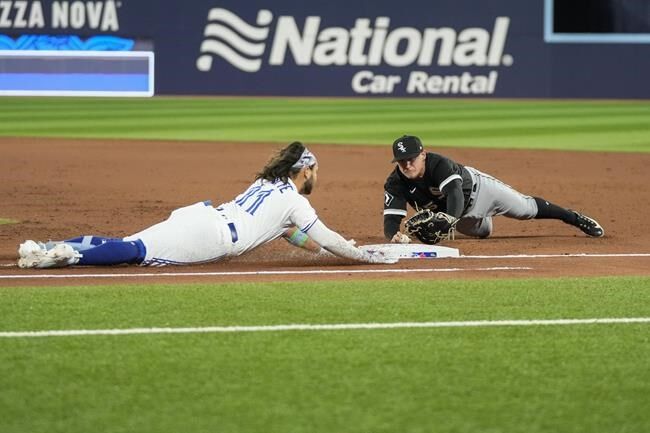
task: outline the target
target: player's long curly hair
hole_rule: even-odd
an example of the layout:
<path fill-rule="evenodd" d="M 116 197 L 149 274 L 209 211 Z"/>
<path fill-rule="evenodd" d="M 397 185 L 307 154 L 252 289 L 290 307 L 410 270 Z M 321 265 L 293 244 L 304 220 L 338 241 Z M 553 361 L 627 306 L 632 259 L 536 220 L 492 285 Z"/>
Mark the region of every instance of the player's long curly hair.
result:
<path fill-rule="evenodd" d="M 281 150 L 275 155 L 271 159 L 261 171 L 257 174 L 255 179 L 264 179 L 271 182 L 281 179 L 283 182 L 287 182 L 289 178 L 293 178 L 300 172 L 301 168 L 291 168 L 301 157 L 305 147 L 301 142 L 295 141 L 290 144 Z"/>

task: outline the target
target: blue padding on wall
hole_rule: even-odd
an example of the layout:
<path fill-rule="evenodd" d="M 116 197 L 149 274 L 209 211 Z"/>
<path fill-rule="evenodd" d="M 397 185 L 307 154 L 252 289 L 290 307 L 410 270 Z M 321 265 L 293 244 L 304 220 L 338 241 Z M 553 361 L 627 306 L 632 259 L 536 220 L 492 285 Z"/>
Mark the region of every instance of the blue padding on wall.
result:
<path fill-rule="evenodd" d="M 55 90 L 60 91 L 64 90 L 77 91 L 147 91 L 149 84 L 149 77 L 145 74 L 48 74 L 44 73 L 4 74 L 0 74 L 0 90 Z"/>

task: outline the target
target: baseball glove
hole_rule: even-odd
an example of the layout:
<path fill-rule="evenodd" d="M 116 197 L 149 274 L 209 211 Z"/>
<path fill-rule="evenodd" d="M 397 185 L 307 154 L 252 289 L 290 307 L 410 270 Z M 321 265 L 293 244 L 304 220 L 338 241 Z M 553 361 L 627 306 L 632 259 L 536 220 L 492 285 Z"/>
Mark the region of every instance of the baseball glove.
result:
<path fill-rule="evenodd" d="M 415 237 L 425 244 L 436 244 L 443 240 L 454 239 L 455 226 L 458 219 L 442 212 L 434 212 L 428 209 L 424 209 L 419 211 L 405 222 L 405 230 L 408 235 Z"/>

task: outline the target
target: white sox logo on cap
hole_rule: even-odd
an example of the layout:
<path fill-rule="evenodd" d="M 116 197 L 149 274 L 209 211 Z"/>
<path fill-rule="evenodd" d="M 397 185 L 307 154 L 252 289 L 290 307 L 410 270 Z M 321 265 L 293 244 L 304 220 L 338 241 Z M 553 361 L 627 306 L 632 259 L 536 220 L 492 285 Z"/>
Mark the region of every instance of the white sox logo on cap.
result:
<path fill-rule="evenodd" d="M 406 151 L 406 149 L 402 142 L 400 142 L 397 144 L 397 148 L 403 153 L 407 152 Z"/>

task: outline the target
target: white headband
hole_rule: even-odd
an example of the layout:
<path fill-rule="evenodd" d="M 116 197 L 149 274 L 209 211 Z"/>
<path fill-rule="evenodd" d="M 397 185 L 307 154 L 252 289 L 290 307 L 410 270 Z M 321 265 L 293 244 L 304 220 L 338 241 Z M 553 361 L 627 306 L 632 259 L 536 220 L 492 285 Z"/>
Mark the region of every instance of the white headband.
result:
<path fill-rule="evenodd" d="M 297 162 L 292 165 L 291 169 L 301 169 L 305 167 L 310 167 L 317 163 L 316 157 L 306 147 L 301 156 L 297 161 Z"/>

